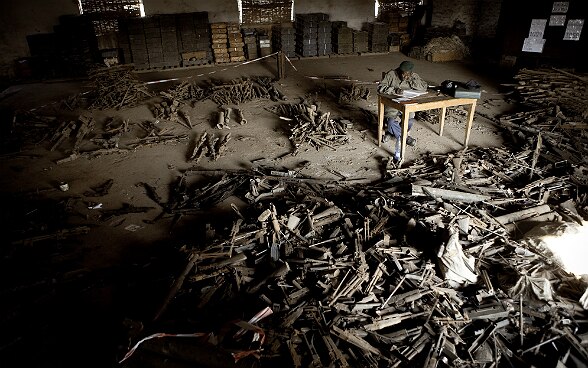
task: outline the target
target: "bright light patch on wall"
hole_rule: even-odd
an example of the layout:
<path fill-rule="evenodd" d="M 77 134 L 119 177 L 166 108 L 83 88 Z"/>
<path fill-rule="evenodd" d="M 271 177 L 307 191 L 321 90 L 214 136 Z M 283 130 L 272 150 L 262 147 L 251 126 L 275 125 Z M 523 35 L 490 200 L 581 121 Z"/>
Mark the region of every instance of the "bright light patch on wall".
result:
<path fill-rule="evenodd" d="M 291 13 L 291 21 L 294 21 L 295 17 L 294 16 L 295 12 L 294 14 L 294 0 L 292 0 Z"/>
<path fill-rule="evenodd" d="M 375 0 L 375 17 L 377 18 L 379 14 L 379 9 L 380 5 L 378 0 Z"/>
<path fill-rule="evenodd" d="M 126 5 L 120 4 L 118 5 L 120 6 L 122 5 L 122 7 L 125 11 L 128 10 L 138 9 L 141 17 L 145 17 L 146 13 L 145 15 L 144 5 L 142 0 L 138 0 L 138 1 L 131 5 L 127 4 Z M 84 6 L 83 4 L 84 0 L 78 0 L 78 4 L 79 12 L 80 14 L 84 14 Z M 117 8 L 112 8 L 115 9 Z"/>
<path fill-rule="evenodd" d="M 237 0 L 238 9 L 239 17 L 239 23 L 241 24 L 243 21 L 243 11 L 242 0 Z"/>

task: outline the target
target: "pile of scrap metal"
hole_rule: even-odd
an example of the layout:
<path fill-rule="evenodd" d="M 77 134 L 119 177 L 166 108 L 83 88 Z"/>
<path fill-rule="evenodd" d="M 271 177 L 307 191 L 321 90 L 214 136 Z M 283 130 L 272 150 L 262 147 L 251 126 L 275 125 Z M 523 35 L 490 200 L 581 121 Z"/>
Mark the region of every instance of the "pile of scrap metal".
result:
<path fill-rule="evenodd" d="M 202 196 L 236 194 L 251 205 L 234 208 L 232 227 L 226 223 L 209 225 L 206 243 L 181 248 L 188 261 L 156 314 L 157 327 L 176 334 L 179 319 L 182 331 L 189 330 L 237 360 L 254 354 L 267 366 L 402 367 L 425 367 L 560 366 L 588 361 L 586 311 L 580 302 L 587 286 L 532 242 L 511 236 L 511 224 L 519 225 L 521 220 L 555 219 L 588 226 L 588 187 L 574 183 L 567 174 L 540 161 L 540 180 L 529 179 L 529 153 L 480 148 L 447 156 L 429 156 L 405 169 L 398 169 L 392 178 L 379 183 L 354 187 L 342 181 L 328 182 L 287 173 L 268 175 L 260 171 L 233 174 L 230 190 L 225 189 L 230 173 L 198 193 Z M 151 344 L 146 351 L 137 336 L 135 348 L 125 356 L 126 367 L 140 366 L 146 357 L 168 362 L 182 359 L 173 350 L 173 338 Z M 186 190 L 180 190 L 181 208 L 192 201 Z M 166 334 L 146 336 L 153 341 Z"/>
<path fill-rule="evenodd" d="M 517 82 L 515 89 L 522 102 L 528 104 L 536 106 L 558 105 L 567 113 L 572 115 L 581 116 L 584 120 L 588 119 L 588 106 L 585 104 L 588 99 L 588 76 L 573 73 L 559 69 L 553 68 L 549 69 L 521 69 L 514 78 Z"/>
<path fill-rule="evenodd" d="M 290 134 L 289 138 L 294 148 L 292 154 L 296 155 L 300 149 L 306 146 L 314 147 L 317 151 L 321 148 L 327 147 L 333 150 L 337 147 L 347 143 L 349 139 L 347 129 L 353 125 L 348 120 L 331 118 L 330 112 L 322 112 L 318 110 L 318 105 L 302 103 L 298 104 L 284 104 L 276 106 L 269 110 L 277 114 L 282 119 L 290 122 Z"/>

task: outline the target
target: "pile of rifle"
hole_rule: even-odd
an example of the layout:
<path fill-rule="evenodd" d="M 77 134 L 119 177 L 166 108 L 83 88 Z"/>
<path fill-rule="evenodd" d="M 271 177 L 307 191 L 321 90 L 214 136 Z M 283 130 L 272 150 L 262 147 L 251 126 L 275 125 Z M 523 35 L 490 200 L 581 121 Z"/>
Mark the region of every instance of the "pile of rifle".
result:
<path fill-rule="evenodd" d="M 90 97 L 91 103 L 88 109 L 119 109 L 136 106 L 152 96 L 144 83 L 138 80 L 130 69 L 125 66 L 97 69 L 90 72 L 89 76 L 93 84 L 93 90 Z"/>
<path fill-rule="evenodd" d="M 289 139 L 294 147 L 293 154 L 297 154 L 302 147 L 309 146 L 318 150 L 321 148 L 327 147 L 333 150 L 337 147 L 347 143 L 349 139 L 347 132 L 347 124 L 345 120 L 332 119 L 329 112 L 320 112 L 317 105 L 309 105 L 304 102 L 299 104 L 283 104 L 275 107 L 274 112 L 284 119 L 290 121 L 290 134 Z"/>
<path fill-rule="evenodd" d="M 218 339 L 210 340 L 217 347 L 231 352 L 236 360 L 253 352 L 269 366 L 406 367 L 518 366 L 532 364 L 553 366 L 574 360 L 587 361 L 585 312 L 578 300 L 587 287 L 531 244 L 510 235 L 524 221 L 561 219 L 576 223 L 588 219 L 588 187 L 575 185 L 570 178 L 539 157 L 534 174 L 541 177 L 536 180 L 529 179 L 529 151 L 510 152 L 502 148 L 478 148 L 445 156 L 427 156 L 410 167 L 389 172 L 394 176 L 380 183 L 355 187 L 344 181 L 333 182 L 300 176 L 294 171 L 270 171 L 236 172 L 198 190 L 187 190 L 182 178 L 175 187 L 176 199 L 163 206 L 176 213 L 200 207 L 205 196 L 219 201 L 234 194 L 249 202 L 249 206 L 234 207 L 232 227 L 225 223 L 209 227 L 207 244 L 185 249 L 189 261 L 156 315 L 159 321 L 189 320 L 194 331 L 201 331 L 208 337 L 221 333 Z M 149 348 L 172 360 L 179 357 L 155 342 Z M 223 324 L 237 316 L 243 320 L 236 325 L 245 330 L 228 332 Z M 141 360 L 128 359 L 128 367 Z M 184 174 L 201 174 L 205 171 L 195 170 Z"/>
<path fill-rule="evenodd" d="M 584 119 L 588 118 L 588 108 L 585 103 L 588 99 L 588 76 L 576 74 L 555 68 L 549 69 L 521 69 L 514 78 L 519 82 L 515 87 L 519 97 L 520 97 L 524 103 L 541 106 L 557 104 L 567 111 L 572 112 L 577 115 L 582 115 Z"/>
<path fill-rule="evenodd" d="M 274 101 L 282 100 L 286 99 L 285 95 L 278 89 L 270 78 L 263 77 L 251 78 L 253 79 L 246 78 L 236 79 L 229 82 L 212 85 L 209 90 L 209 98 L 218 105 L 234 105 L 249 101 L 256 99 L 270 99 Z"/>
<path fill-rule="evenodd" d="M 182 82 L 176 86 L 169 89 L 169 90 L 161 92 L 161 95 L 169 100 L 176 100 L 181 101 L 188 104 L 188 101 L 195 102 L 199 101 L 207 97 L 206 89 L 202 88 L 195 83 L 186 82 Z"/>
<path fill-rule="evenodd" d="M 223 155 L 226 150 L 227 144 L 231 139 L 231 134 L 229 133 L 221 137 L 217 137 L 213 134 L 208 134 L 207 132 L 203 132 L 200 138 L 196 139 L 193 145 L 194 146 L 190 154 L 187 159 L 188 162 L 198 163 L 202 157 L 209 156 L 214 161 L 218 160 Z"/>

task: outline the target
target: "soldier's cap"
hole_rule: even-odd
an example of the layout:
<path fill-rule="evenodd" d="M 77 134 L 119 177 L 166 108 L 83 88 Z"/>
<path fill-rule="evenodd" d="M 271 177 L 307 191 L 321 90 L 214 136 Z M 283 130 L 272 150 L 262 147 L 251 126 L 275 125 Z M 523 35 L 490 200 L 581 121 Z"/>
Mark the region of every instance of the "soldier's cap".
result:
<path fill-rule="evenodd" d="M 411 71 L 413 70 L 414 66 L 414 65 L 412 62 L 408 61 L 403 61 L 399 66 L 400 71 L 404 72 Z"/>

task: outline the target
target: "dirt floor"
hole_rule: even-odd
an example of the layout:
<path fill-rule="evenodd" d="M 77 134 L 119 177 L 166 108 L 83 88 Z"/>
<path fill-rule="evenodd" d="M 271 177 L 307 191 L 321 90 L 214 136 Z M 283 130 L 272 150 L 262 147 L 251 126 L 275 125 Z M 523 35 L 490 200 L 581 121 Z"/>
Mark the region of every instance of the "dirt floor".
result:
<path fill-rule="evenodd" d="M 69 155 L 67 144 L 51 152 L 47 143 L 33 145 L 26 141 L 17 153 L 5 146 L 0 161 L 0 191 L 2 198 L 2 225 L 5 242 L 2 248 L 0 297 L 2 306 L 0 366 L 111 366 L 125 349 L 123 320 L 149 320 L 165 296 L 173 276 L 178 273 L 184 263 L 176 250 L 183 245 L 193 245 L 201 241 L 207 223 L 221 221 L 229 204 L 242 205 L 241 199 L 230 198 L 218 209 L 183 218 L 175 225 L 170 217 L 153 222 L 162 210 L 147 196 L 143 182 L 153 186 L 165 202 L 169 192 L 169 186 L 178 179 L 181 171 L 195 166 L 185 160 L 194 139 L 205 131 L 218 134 L 232 133 L 226 153 L 216 161 L 206 158 L 197 165 L 202 169 L 246 169 L 259 162 L 280 170 L 302 168 L 299 174 L 314 178 L 330 178 L 369 182 L 383 179 L 382 167 L 394 150 L 394 140 L 378 148 L 375 120 L 377 110 L 375 87 L 383 72 L 393 68 L 407 58 L 402 53 L 295 60 L 287 65 L 286 78 L 276 82 L 287 97 L 286 101 L 255 100 L 240 105 L 248 124 L 231 123 L 231 130 L 215 130 L 217 106 L 209 99 L 186 108 L 194 127 L 190 129 L 177 123 L 159 122 L 168 133 L 188 135 L 189 140 L 140 148 L 125 154 L 110 154 L 91 159 L 83 158 L 57 165 L 56 161 Z M 475 80 L 483 86 L 482 98 L 478 102 L 469 146 L 500 146 L 503 138 L 491 121 L 482 116 L 494 116 L 516 108 L 499 89 L 500 80 L 490 72 L 464 62 L 434 63 L 414 59 L 416 72 L 434 86 L 447 79 L 462 81 Z M 303 100 L 319 105 L 319 110 L 353 122 L 349 142 L 335 150 L 301 149 L 298 155 L 292 157 L 287 122 L 268 110 L 271 106 L 283 103 L 297 103 Z M 0 107 L 22 111 L 33 109 L 37 114 L 75 120 L 83 111 L 62 110 L 57 102 L 76 93 L 87 91 L 87 80 L 17 84 L 2 93 Z M 141 80 L 155 82 L 149 85 L 154 90 L 164 90 L 181 80 L 202 81 L 212 78 L 226 80 L 248 76 L 276 76 L 276 60 L 270 59 L 246 65 L 215 66 L 137 74 Z M 416 147 L 408 147 L 407 159 L 409 163 L 424 153 L 439 155 L 461 149 L 465 123 L 462 119 L 448 119 L 443 137 L 437 135 L 437 125 L 418 120 L 411 134 L 417 141 Z M 99 128 L 110 118 L 133 122 L 156 121 L 147 104 L 123 110 L 92 111 Z M 48 231 L 74 226 L 89 226 L 87 234 L 25 244 L 16 241 Z M 341 88 L 360 82 L 371 89 L 370 98 L 345 104 L 337 103 L 337 93 Z M 101 209 L 118 209 L 124 204 L 153 208 L 143 213 L 134 213 L 105 220 L 100 217 Z M 106 196 L 88 197 L 88 191 L 110 179 L 114 182 Z M 11 122 L 2 121 L 4 136 L 8 135 Z M 61 183 L 68 183 L 68 191 L 58 189 Z"/>

